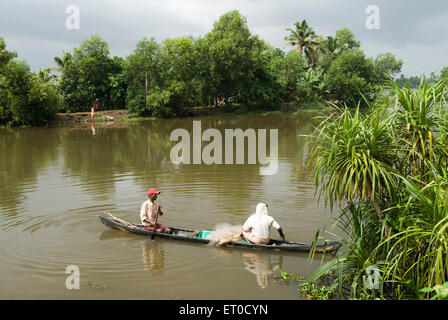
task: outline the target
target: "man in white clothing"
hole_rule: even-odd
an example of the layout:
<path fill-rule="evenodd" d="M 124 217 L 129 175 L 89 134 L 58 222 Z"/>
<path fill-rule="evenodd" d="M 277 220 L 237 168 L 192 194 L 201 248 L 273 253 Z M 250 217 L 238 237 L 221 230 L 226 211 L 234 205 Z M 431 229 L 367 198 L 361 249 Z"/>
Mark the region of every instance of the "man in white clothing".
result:
<path fill-rule="evenodd" d="M 282 239 L 285 240 L 285 236 L 284 235 L 281 226 L 277 223 L 273 217 L 268 214 L 267 205 L 263 203 L 259 203 L 256 207 L 256 213 L 252 214 L 246 221 L 243 226 L 243 236 L 246 241 L 257 244 L 268 244 L 270 240 L 270 230 L 271 224 L 278 231 Z"/>

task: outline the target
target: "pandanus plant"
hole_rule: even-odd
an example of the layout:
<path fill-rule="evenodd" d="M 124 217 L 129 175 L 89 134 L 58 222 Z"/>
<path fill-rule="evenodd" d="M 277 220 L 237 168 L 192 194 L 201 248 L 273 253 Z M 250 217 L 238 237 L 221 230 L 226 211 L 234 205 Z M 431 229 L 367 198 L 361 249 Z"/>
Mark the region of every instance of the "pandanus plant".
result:
<path fill-rule="evenodd" d="M 422 83 L 418 91 L 414 92 L 408 88 L 400 88 L 394 83 L 396 98 L 396 106 L 370 106 L 370 111 L 363 115 L 359 110 L 341 109 L 338 115 L 329 117 L 320 124 L 312 136 L 314 143 L 311 160 L 315 163 L 314 180 L 317 192 L 333 205 L 335 201 L 347 200 L 348 204 L 343 210 L 338 221 L 339 225 L 349 235 L 345 241 L 347 248 L 345 255 L 340 255 L 319 268 L 310 278 L 313 282 L 328 271 L 340 270 L 338 281 L 350 284 L 354 297 L 358 291 L 364 290 L 362 280 L 366 273 L 366 266 L 376 265 L 391 296 L 402 298 L 429 298 L 448 281 L 448 178 L 447 174 L 448 136 L 448 111 L 444 96 L 447 92 L 445 79 L 435 84 Z M 384 232 L 379 232 L 375 221 L 383 221 Z"/>
<path fill-rule="evenodd" d="M 418 91 L 414 91 L 408 87 L 400 88 L 397 83 L 392 82 L 397 98 L 397 130 L 400 134 L 400 140 L 407 149 L 407 156 L 410 160 L 408 169 L 412 172 L 403 172 L 403 174 L 410 174 L 422 176 L 423 181 L 428 181 L 426 176 L 429 172 L 427 167 L 424 162 L 431 162 L 437 158 L 438 161 L 443 161 L 447 153 L 446 145 L 440 144 L 446 136 L 446 127 L 444 124 L 445 120 L 441 114 L 446 103 L 444 97 L 446 86 L 446 80 L 442 79 L 434 85 L 430 85 L 429 82 L 420 84 Z"/>
<path fill-rule="evenodd" d="M 313 150 L 309 161 L 315 160 L 314 181 L 319 197 L 324 196 L 326 205 L 328 201 L 332 209 L 334 202 L 345 200 L 349 202 L 368 201 L 372 204 L 380 220 L 384 225 L 387 234 L 390 228 L 385 218 L 381 204 L 382 200 L 391 196 L 397 183 L 394 166 L 398 160 L 396 150 L 392 119 L 391 117 L 382 117 L 377 110 L 372 108 L 372 112 L 364 115 L 360 112 L 359 107 L 354 111 L 345 106 L 338 116 L 325 119 L 316 129 L 314 136 L 315 140 Z"/>

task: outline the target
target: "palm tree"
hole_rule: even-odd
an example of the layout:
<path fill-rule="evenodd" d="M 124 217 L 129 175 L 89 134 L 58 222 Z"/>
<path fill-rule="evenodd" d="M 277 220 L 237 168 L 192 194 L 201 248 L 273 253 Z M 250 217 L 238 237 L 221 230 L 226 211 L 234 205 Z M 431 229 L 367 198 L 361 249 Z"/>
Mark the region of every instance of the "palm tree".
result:
<path fill-rule="evenodd" d="M 345 50 L 349 48 L 349 47 L 348 43 L 341 43 L 339 39 L 335 37 L 331 36 L 327 36 L 325 40 L 320 43 L 320 45 L 319 49 L 325 54 L 329 54 L 335 57 Z"/>
<path fill-rule="evenodd" d="M 38 76 L 44 83 L 49 84 L 54 84 L 57 80 L 58 79 L 57 75 L 53 74 L 50 73 L 56 70 L 54 69 L 56 68 L 47 68 L 43 69 L 39 69 Z"/>
<path fill-rule="evenodd" d="M 318 58 L 319 38 L 315 33 L 312 27 L 307 24 L 306 20 L 303 20 L 301 23 L 297 22 L 294 23 L 295 27 L 295 30 L 288 28 L 285 29 L 291 33 L 283 39 L 289 44 L 293 46 L 297 46 L 297 51 L 301 52 L 307 59 L 309 64 L 309 68 L 313 69 L 316 67 Z"/>
<path fill-rule="evenodd" d="M 327 38 L 320 42 L 319 50 L 321 54 L 319 59 L 319 63 L 320 67 L 324 70 L 328 70 L 331 64 L 341 52 L 347 51 L 350 48 L 349 43 L 343 41 L 337 36 L 335 37 L 331 36 L 327 36 Z"/>
<path fill-rule="evenodd" d="M 71 62 L 72 56 L 70 53 L 63 50 L 63 54 L 62 58 L 60 57 L 54 57 L 54 60 L 57 65 L 57 69 L 56 67 L 55 70 L 62 72 L 67 64 Z"/>

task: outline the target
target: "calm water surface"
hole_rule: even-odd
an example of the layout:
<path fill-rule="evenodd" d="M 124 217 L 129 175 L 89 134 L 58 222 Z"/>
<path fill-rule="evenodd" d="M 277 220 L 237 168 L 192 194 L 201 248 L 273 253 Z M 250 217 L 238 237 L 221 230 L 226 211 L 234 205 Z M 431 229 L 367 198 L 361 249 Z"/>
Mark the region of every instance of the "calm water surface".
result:
<path fill-rule="evenodd" d="M 310 264 L 307 254 L 257 251 L 223 248 L 210 248 L 203 245 L 159 239 L 151 240 L 144 237 L 109 229 L 100 223 L 98 216 L 106 210 L 130 222 L 139 222 L 139 206 L 147 199 L 146 192 L 152 186 L 162 191 L 159 200 L 166 213 L 160 220 L 165 225 L 213 230 L 219 223 L 242 224 L 260 201 L 268 203 L 270 212 L 282 226 L 288 240 L 311 242 L 317 229 L 329 229 L 333 221 L 331 212 L 315 199 L 310 169 L 305 168 L 308 152 L 301 135 L 311 132 L 310 119 L 292 115 L 258 116 L 227 116 L 138 122 L 125 125 L 99 125 L 94 129 L 88 124 L 70 128 L 33 128 L 0 130 L 0 233 L 1 249 L 0 270 L 0 299 L 303 299 L 297 292 L 297 283 L 284 284 L 274 280 L 282 270 L 308 277 L 319 264 L 322 256 L 316 256 Z M 174 165 L 170 160 L 170 151 L 175 142 L 170 142 L 170 132 L 179 127 L 192 132 L 193 120 L 201 120 L 203 129 L 279 129 L 279 166 L 276 175 L 260 176 L 260 164 L 220 165 Z M 65 285 L 68 265 L 77 265 L 80 270 L 80 290 L 68 290 Z"/>

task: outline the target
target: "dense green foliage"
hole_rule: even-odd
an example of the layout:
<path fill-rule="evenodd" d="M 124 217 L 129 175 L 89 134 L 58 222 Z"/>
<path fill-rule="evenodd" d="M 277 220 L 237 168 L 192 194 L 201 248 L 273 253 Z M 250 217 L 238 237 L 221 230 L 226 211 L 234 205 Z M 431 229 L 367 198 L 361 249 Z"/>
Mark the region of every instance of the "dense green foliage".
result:
<path fill-rule="evenodd" d="M 320 55 L 319 64 L 322 69 L 326 71 L 328 70 L 332 63 L 341 53 L 356 49 L 360 47 L 360 42 L 356 40 L 354 35 L 348 28 L 344 28 L 336 31 L 336 36 L 327 36 L 326 39 L 321 41 L 320 48 Z"/>
<path fill-rule="evenodd" d="M 124 93 L 125 91 L 122 73 L 123 66 L 123 59 L 118 57 L 110 58 L 108 44 L 96 35 L 88 39 L 83 41 L 79 48 L 75 48 L 73 54 L 70 59 L 67 59 L 64 65 L 58 89 L 62 97 L 64 107 L 68 112 L 81 111 L 88 111 L 96 98 L 100 98 L 106 108 L 110 107 L 124 108 Z"/>
<path fill-rule="evenodd" d="M 448 67 L 444 67 L 441 71 L 440 78 L 448 79 Z"/>
<path fill-rule="evenodd" d="M 58 107 L 58 100 L 55 89 L 50 77 L 46 77 L 46 72 L 42 71 L 38 74 L 32 73 L 29 66 L 24 62 L 14 60 L 16 53 L 7 51 L 4 40 L 0 37 L 0 125 L 41 125 L 53 118 Z"/>
<path fill-rule="evenodd" d="M 132 54 L 127 57 L 124 69 L 124 76 L 127 84 L 126 105 L 131 112 L 142 114 L 147 110 L 147 98 L 149 89 L 155 87 L 160 81 L 160 67 L 158 63 L 160 55 L 160 48 L 154 39 L 149 40 L 145 38 L 138 43 Z"/>
<path fill-rule="evenodd" d="M 289 53 L 271 46 L 249 30 L 246 18 L 234 9 L 222 15 L 206 35 L 195 38 L 187 36 L 157 42 L 154 38 L 143 38 L 126 58 L 111 57 L 108 44 L 96 34 L 85 40 L 71 51 L 63 51 L 61 57 L 54 57 L 55 67 L 39 70 L 36 80 L 30 69 L 19 68 L 14 59 L 16 55 L 7 51 L 4 42 L 0 41 L 0 98 L 2 102 L 0 120 L 2 124 L 40 124 L 52 118 L 56 112 L 88 112 L 95 100 L 101 99 L 101 109 L 126 109 L 132 113 L 141 116 L 170 117 L 191 115 L 193 108 L 215 106 L 220 106 L 222 101 L 242 105 L 246 110 L 266 106 L 274 107 L 283 104 L 301 106 L 316 104 L 323 106 L 327 102 L 354 107 L 360 103 L 365 106 L 364 97 L 372 101 L 383 94 L 382 87 L 386 81 L 394 78 L 401 70 L 402 62 L 390 53 L 380 54 L 376 57 L 367 57 L 361 49 L 361 44 L 349 29 L 343 28 L 325 38 L 315 32 L 313 27 L 305 20 L 294 23 L 294 28 L 287 28 L 286 43 L 295 47 Z M 25 91 L 19 92 L 11 86 L 15 80 L 5 78 L 17 73 L 24 77 L 23 82 L 36 96 L 25 97 Z M 406 80 L 402 74 L 398 81 L 404 85 Z M 446 76 L 448 71 L 443 70 L 440 77 Z M 436 75 L 431 74 L 431 82 Z"/>
<path fill-rule="evenodd" d="M 333 270 L 336 279 L 333 285 L 348 290 L 353 298 L 371 297 L 392 298 L 425 298 L 446 296 L 439 292 L 448 279 L 448 178 L 446 169 L 448 164 L 448 153 L 446 148 L 448 140 L 448 115 L 445 98 L 448 86 L 445 78 L 435 83 L 422 83 L 417 91 L 401 87 L 395 82 L 392 87 L 397 103 L 397 107 L 379 104 L 370 106 L 370 112 L 365 114 L 345 108 L 338 114 L 323 121 L 312 136 L 316 142 L 311 156 L 315 161 L 315 184 L 319 193 L 333 206 L 334 202 L 345 203 L 336 224 L 347 234 L 342 240 L 346 245 L 345 252 L 336 256 L 312 275 L 308 281 L 314 281 Z M 380 287 L 376 290 L 365 286 L 369 266 L 375 266 L 381 278 Z"/>
<path fill-rule="evenodd" d="M 434 72 L 433 72 L 428 76 L 424 74 L 421 75 L 423 76 L 414 76 L 406 77 L 402 74 L 398 77 L 397 77 L 395 81 L 401 87 L 408 87 L 412 89 L 418 89 L 420 85 L 424 82 L 435 83 L 440 80 L 443 79 L 447 79 L 448 77 L 448 67 L 444 67 L 441 71 L 439 76 Z"/>
<path fill-rule="evenodd" d="M 362 100 L 362 95 L 370 96 L 375 93 L 375 81 L 374 77 L 375 67 L 371 60 L 367 60 L 363 52 L 359 50 L 343 52 L 334 60 L 325 76 L 325 82 L 327 85 L 330 92 L 335 93 L 337 97 L 348 104 L 353 106 Z"/>
<path fill-rule="evenodd" d="M 209 66 L 206 77 L 210 82 L 212 96 L 222 96 L 226 97 L 237 95 L 245 102 L 249 102 L 253 98 L 250 91 L 254 90 L 253 85 L 257 86 L 257 82 L 262 80 L 264 70 L 258 68 L 266 67 L 258 63 L 258 59 L 262 58 L 264 43 L 255 36 L 251 35 L 246 23 L 246 19 L 240 15 L 237 11 L 231 11 L 220 18 L 214 25 L 213 29 L 205 36 L 204 43 Z"/>

